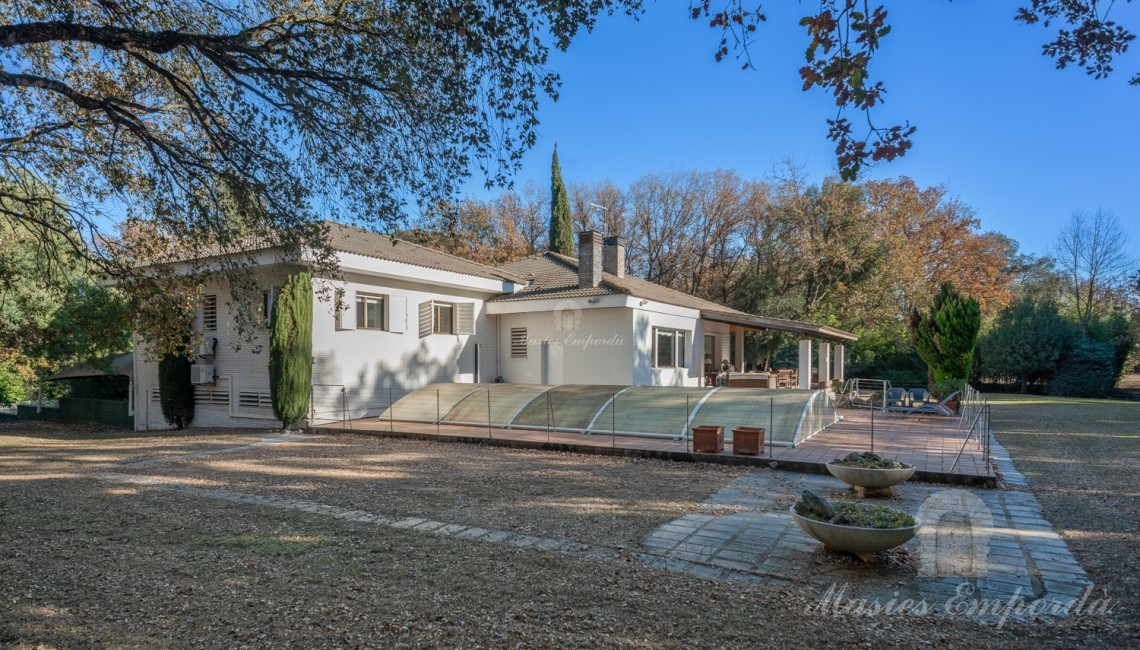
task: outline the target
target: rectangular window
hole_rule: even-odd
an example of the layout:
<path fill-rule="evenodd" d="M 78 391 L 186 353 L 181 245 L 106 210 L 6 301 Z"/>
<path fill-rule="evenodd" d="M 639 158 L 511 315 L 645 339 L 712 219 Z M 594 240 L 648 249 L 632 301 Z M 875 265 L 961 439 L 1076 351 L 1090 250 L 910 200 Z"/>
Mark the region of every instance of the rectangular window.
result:
<path fill-rule="evenodd" d="M 510 342 L 511 358 L 527 358 L 528 354 L 527 345 L 527 328 L 511 328 L 510 333 L 511 337 Z"/>
<path fill-rule="evenodd" d="M 454 334 L 454 305 L 446 303 L 435 303 L 433 306 L 433 333 L 438 334 Z"/>
<path fill-rule="evenodd" d="M 661 368 L 681 368 L 686 367 L 685 361 L 687 352 L 687 332 L 678 330 L 666 329 L 655 329 L 654 340 L 654 366 Z"/>
<path fill-rule="evenodd" d="M 204 330 L 211 331 L 217 330 L 218 326 L 217 305 L 217 296 L 214 294 L 208 294 L 204 296 L 203 307 L 203 326 Z"/>
<path fill-rule="evenodd" d="M 372 329 L 381 330 L 385 329 L 384 317 L 386 312 L 385 307 L 385 296 L 357 294 L 355 304 L 357 329 Z"/>
<path fill-rule="evenodd" d="M 267 289 L 262 292 L 261 316 L 263 325 L 268 328 L 271 322 L 273 302 L 272 298 L 273 296 L 272 289 Z"/>

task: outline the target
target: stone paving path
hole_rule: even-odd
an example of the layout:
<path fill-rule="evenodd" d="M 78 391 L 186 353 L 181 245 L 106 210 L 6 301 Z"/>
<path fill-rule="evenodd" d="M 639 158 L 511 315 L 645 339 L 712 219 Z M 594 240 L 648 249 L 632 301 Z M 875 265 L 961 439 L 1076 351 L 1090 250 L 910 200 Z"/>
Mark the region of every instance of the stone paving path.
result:
<path fill-rule="evenodd" d="M 704 502 L 708 505 L 736 510 L 724 515 L 690 514 L 663 525 L 644 538 L 644 547 L 656 556 L 691 563 L 687 570 L 707 577 L 719 577 L 717 570 L 752 573 L 791 580 L 806 573 L 833 577 L 837 583 L 849 584 L 848 597 L 872 600 L 911 599 L 943 604 L 952 599 L 978 601 L 1041 601 L 1061 609 L 1075 605 L 1092 584 L 1064 542 L 1043 517 L 1035 497 L 1023 489 L 966 489 L 911 483 L 898 487 L 887 504 L 922 518 L 924 528 L 902 548 L 908 551 L 918 571 L 846 565 L 824 557 L 819 543 L 801 531 L 787 512 L 803 490 L 809 489 L 834 500 L 854 498 L 846 485 L 830 476 L 774 472 L 760 472 L 739 478 Z M 1004 459 L 1007 484 L 1025 486 L 1024 478 L 1013 468 L 1004 449 L 996 448 L 994 453 Z"/>

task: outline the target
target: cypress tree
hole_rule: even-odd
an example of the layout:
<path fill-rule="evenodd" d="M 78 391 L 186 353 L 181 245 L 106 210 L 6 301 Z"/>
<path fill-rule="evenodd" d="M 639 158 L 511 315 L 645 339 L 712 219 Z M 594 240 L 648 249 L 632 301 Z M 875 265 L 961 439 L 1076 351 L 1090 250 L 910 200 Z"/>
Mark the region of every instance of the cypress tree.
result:
<path fill-rule="evenodd" d="M 275 416 L 281 421 L 284 429 L 288 429 L 305 415 L 310 397 L 312 368 L 312 319 L 313 297 L 310 272 L 300 271 L 289 277 L 274 306 L 270 342 L 269 373 L 272 404 Z"/>
<path fill-rule="evenodd" d="M 184 356 L 167 352 L 160 360 L 158 369 L 160 404 L 163 416 L 167 423 L 182 431 L 189 426 L 194 416 L 194 390 L 191 380 L 191 361 Z"/>
<path fill-rule="evenodd" d="M 932 382 L 956 381 L 964 382 L 968 379 L 973 363 L 974 352 L 981 323 L 980 307 L 974 298 L 961 296 L 953 286 L 944 283 L 928 315 L 923 316 L 916 308 L 912 310 L 909 323 L 912 344 L 918 353 L 929 366 Z"/>
<path fill-rule="evenodd" d="M 572 222 L 567 191 L 562 178 L 558 156 L 557 145 L 555 145 L 552 161 L 551 186 L 551 214 L 549 228 L 549 250 L 558 253 L 569 256 L 574 256 L 574 245 L 572 229 Z"/>

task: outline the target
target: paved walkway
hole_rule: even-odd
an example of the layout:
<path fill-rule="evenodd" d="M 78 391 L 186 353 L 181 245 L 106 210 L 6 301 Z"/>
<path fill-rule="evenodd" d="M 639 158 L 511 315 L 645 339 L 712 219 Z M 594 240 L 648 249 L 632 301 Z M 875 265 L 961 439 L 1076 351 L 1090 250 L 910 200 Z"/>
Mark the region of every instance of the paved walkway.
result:
<path fill-rule="evenodd" d="M 884 570 L 838 561 L 840 556 L 827 554 L 819 543 L 801 531 L 787 512 L 803 490 L 811 490 L 833 500 L 853 498 L 846 484 L 826 475 L 760 472 L 740 478 L 708 499 L 705 504 L 739 509 L 726 515 L 690 514 L 657 528 L 642 541 L 646 549 L 660 557 L 692 563 L 692 568 L 682 568 L 703 576 L 720 577 L 714 569 L 730 572 L 744 571 L 791 580 L 806 572 L 831 576 L 844 590 L 845 598 L 884 602 L 908 599 L 924 602 L 937 609 L 989 602 L 1040 602 L 1061 609 L 1073 607 L 1093 585 L 1064 542 L 1042 516 L 1036 497 L 1024 489 L 995 490 L 950 488 L 911 483 L 895 488 L 895 497 L 883 503 L 906 511 L 924 520 L 918 535 L 902 547 L 913 570 L 891 566 Z M 892 572 L 910 577 L 904 582 L 865 580 L 866 576 L 890 576 Z"/>

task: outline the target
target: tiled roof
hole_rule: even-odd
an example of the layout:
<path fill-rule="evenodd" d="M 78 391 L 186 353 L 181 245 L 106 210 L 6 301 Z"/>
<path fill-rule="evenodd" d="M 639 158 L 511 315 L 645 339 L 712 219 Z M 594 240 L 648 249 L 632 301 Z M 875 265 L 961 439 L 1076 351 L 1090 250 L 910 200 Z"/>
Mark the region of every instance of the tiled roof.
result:
<path fill-rule="evenodd" d="M 529 280 L 528 286 L 519 292 L 492 299 L 497 302 L 512 302 L 545 299 L 557 299 L 607 295 L 626 295 L 700 311 L 702 318 L 754 328 L 791 332 L 825 339 L 842 341 L 857 340 L 857 336 L 840 330 L 810 323 L 756 316 L 628 275 L 621 277 L 604 272 L 600 286 L 582 289 L 578 287 L 577 259 L 549 252 L 500 265 L 499 269 Z"/>
<path fill-rule="evenodd" d="M 578 264 L 576 259 L 551 252 L 547 252 L 501 265 L 497 268 L 530 280 L 530 284 L 520 292 L 496 298 L 497 301 L 512 301 L 622 294 L 692 309 L 706 309 L 743 314 L 725 306 L 695 297 L 688 294 L 628 275 L 621 277 L 604 272 L 600 287 L 582 289 L 578 287 Z"/>
<path fill-rule="evenodd" d="M 488 266 L 393 237 L 338 223 L 327 222 L 331 247 L 337 251 L 402 263 L 425 268 L 441 270 L 487 279 L 523 282 L 523 278 L 507 269 Z"/>

